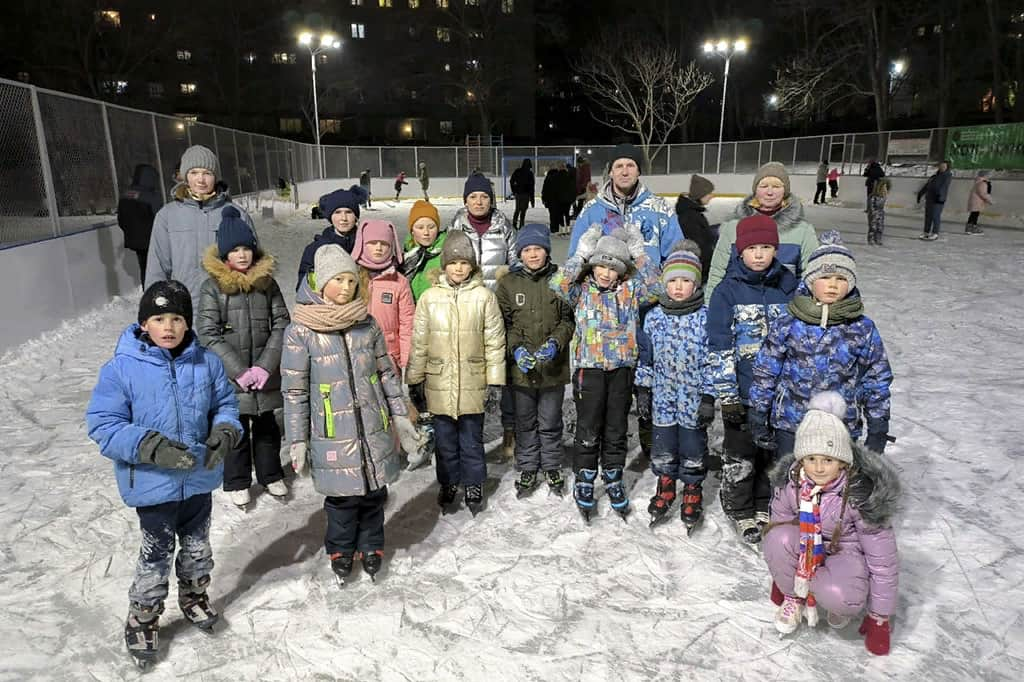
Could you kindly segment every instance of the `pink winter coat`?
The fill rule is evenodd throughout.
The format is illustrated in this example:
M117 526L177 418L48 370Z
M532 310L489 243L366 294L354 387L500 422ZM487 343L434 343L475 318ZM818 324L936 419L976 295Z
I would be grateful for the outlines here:
M398 367L404 369L408 362L410 352L415 314L415 304L410 285L406 277L396 271L393 266L370 279L370 294L369 311L383 331L388 351Z
M968 198L968 212L982 211L992 203L987 184L988 179L984 177L977 177Z
M854 466L825 487L820 498L821 526L827 554L824 565L818 567L811 582L811 591L822 608L840 615L855 616L866 606L879 616L892 616L896 606L899 566L895 536L890 523L899 493L899 484L893 467L879 455L855 444ZM781 461L773 472L773 482L776 486L771 506L771 526L763 542L764 555L776 584L784 594L792 595L799 545L799 527L797 523L799 508L799 466L790 455ZM848 484L850 488L845 511L841 515L843 490ZM836 531L840 534L837 548L833 554L831 539Z

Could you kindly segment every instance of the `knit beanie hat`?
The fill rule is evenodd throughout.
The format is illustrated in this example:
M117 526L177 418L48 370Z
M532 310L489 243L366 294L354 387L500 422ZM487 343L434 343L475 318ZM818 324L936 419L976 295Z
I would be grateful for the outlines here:
M852 466L853 458L851 439L845 424L846 403L839 393L832 391L827 391L813 395L808 404L808 410L798 426L795 437L794 455L797 462L810 455L826 456Z
M211 171L216 177L220 178L219 160L212 150L202 145L194 145L185 150L181 157L179 168L183 177L191 170L197 168L201 168Z
M611 157L612 165L617 159L625 158L633 160L636 164L639 171L643 173L643 155L640 149L636 146L630 143L619 143L613 150Z
M755 175L752 185L752 193L756 193L757 187L761 180L767 177L774 177L779 179L782 183L784 187L784 196L788 197L791 192L791 188L789 175L782 163L776 162L768 162L761 166Z
M401 265L403 258L403 253L399 247L396 229L393 224L385 220L376 219L374 220L364 220L359 226L351 256L358 264L371 270L382 270L393 265ZM373 241L383 241L391 244L391 254L389 259L381 264L370 259L366 248L366 244Z
M228 205L224 208L221 214L221 221L217 233L217 245L220 258L224 261L233 249L239 246L246 246L256 252L257 246L256 237L249 225L241 217L240 211L236 207Z
M694 201L698 201L703 197L714 192L714 184L705 177L697 174L692 174L691 179L688 196Z
M350 210L355 214L356 218L360 218L360 204L366 199L364 190L358 185L354 185L347 190L341 189L321 196L319 200L319 206L322 214L331 224L331 217L336 210L340 208L346 208Z
M314 256L314 268L315 284L318 292L322 292L328 282L338 275L344 273L350 273L358 278L358 266L350 255L340 246L336 244L326 244L317 249Z
M598 241L593 253L588 260L588 264L592 266L600 265L616 271L620 277L624 275L627 269L627 264L632 262L624 239L619 236L624 231L618 227L611 235L602 236Z
M463 199L465 203L469 195L474 192L484 192L488 194L493 205L495 200L493 188L491 180L481 173L473 173L467 179L464 186Z
M804 277L805 284L810 289L815 281L823 276L837 274L844 276L848 281L851 290L856 288L856 267L853 254L843 243L840 233L835 230L830 230L819 235L820 246L813 251L808 261Z
M702 276L702 265L700 259L700 249L696 242L685 239L672 246L672 251L662 266L662 281L666 284L673 279L682 278L693 282L696 287L700 287Z
M760 213L756 213L742 219L737 223L735 244L737 252L741 254L749 246L759 244L769 244L778 247L779 243L778 229L775 220L769 216Z
M428 201L422 200L417 200L413 205L410 211L408 219L408 227L410 231L413 225L421 218L428 218L432 220L436 226L440 227L441 223L439 213L436 207Z
M476 255L471 242L468 236L460 230L450 230L444 244L441 254L441 258L442 268L447 267L447 265L456 260L463 260L467 261L476 269L477 263Z
M527 246L539 246L550 254L551 250L550 228L546 225L535 223L530 223L523 226L519 232L516 241L516 254L519 255Z
M144 293L140 301L138 316L138 321L140 325L151 317L166 314L178 314L184 318L190 329L193 323L193 312L191 296L184 284L175 280L160 280L152 284Z

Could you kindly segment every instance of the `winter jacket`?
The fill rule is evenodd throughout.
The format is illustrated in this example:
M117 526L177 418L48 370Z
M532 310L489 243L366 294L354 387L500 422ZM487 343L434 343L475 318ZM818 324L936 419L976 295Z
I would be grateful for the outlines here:
M476 253L478 267L482 270L483 281L488 288L493 291L496 285L497 269L503 265L513 267L519 262L515 247L515 231L505 215L496 208L492 210L490 227L482 236L478 234L468 220L468 209L464 206L456 212L448 230L462 230L470 239Z
M714 384L714 393L723 404L748 403L748 395L752 379L753 363L772 323L786 312L786 305L793 297L799 284L797 278L775 258L767 270L759 273L749 269L738 254L733 254L734 263L730 264L726 277L715 290L708 307L709 362Z
M694 241L700 248L700 257L702 268L702 282L707 282L712 257L718 238L718 232L710 226L705 215L706 207L698 201L682 194L678 197L675 209L679 225L685 237Z
M284 330L291 320L281 291L273 276L276 260L270 255L261 255L246 273L235 271L220 259L217 244L212 244L204 255L203 266L210 276L201 286L199 306L196 310L195 330L201 343L219 356L235 389L241 415L258 415L282 407L280 391L280 362ZM261 391L245 391L234 382L239 375L254 365L269 371L270 377Z
M99 445L101 453L112 460L120 494L125 504L131 507L151 506L211 492L222 484L223 464L208 470L206 464L207 447L205 443L213 426L227 423L242 432L234 390L217 355L201 346L189 331L192 340L176 359L169 351L147 343L138 324L131 324L120 336L113 358L102 367L85 415L89 437ZM190 470L174 470L139 462L138 449L141 442L152 431L187 445L196 462Z
M534 389L543 389L563 386L569 382L569 349L574 329L573 312L571 307L550 289L550 279L557 271L557 266L550 262L535 273L520 265L499 278L496 295L505 325L507 355L506 359L511 385ZM536 366L525 374L515 364L514 351L523 346L532 354L549 340L554 338L558 351L553 360Z
M558 206L564 202L564 192L562 187L568 178L568 172L560 170L556 168L551 168L546 173L542 184L541 197L543 205L550 208Z
M408 361L412 338L412 331L415 312L415 303L410 285L407 279L392 266L370 278L370 292L369 311L376 320L384 335L389 353L398 368L404 368Z
M222 192L201 203L189 195L187 186L183 185L176 191L174 200L160 209L155 218L147 261L145 289L157 281L172 279L182 282L190 292L194 309L198 308L199 289L208 276L202 266L203 255L208 246L216 242L223 209L230 204L236 207L246 223L253 229L252 219L245 210L231 203L227 194Z
M524 159L523 165L512 173L510 180L510 189L514 195L528 195L533 202L535 195L535 177L532 168L532 164L529 159Z
M590 161L584 160L577 165L575 179L575 193L577 197L585 194L592 179L591 166Z
M409 184L406 180L406 174L403 172L396 177L394 184L394 188L396 192L400 192L403 185Z
M433 243L428 247L422 247L416 243L411 233L407 237L404 244L405 251L402 265L403 273L409 282L414 300L418 301L423 292L431 286L428 274L431 270L441 269L441 252L448 233L443 231L438 233Z
M828 172L827 178L829 182L837 182L839 177L843 174L837 169L833 168Z
M634 223L639 226L644 237L646 250L653 267L657 268L672 252L672 246L684 238L678 219L665 199L654 194L639 181L633 197L624 200L614 194L611 179L606 179L596 198L586 204L574 223L568 252L570 256L575 254L579 239L593 224L601 225L606 235L628 223Z
M830 566L829 557L840 555L860 557L862 562L832 562L830 569L831 577L842 593L846 584L851 595L861 592L857 583L868 583L868 611L883 616L891 616L895 611L897 596L899 565L895 535L891 525L900 494L900 486L895 467L884 457L854 443L853 450L853 465L822 490L819 503L822 536L826 552L825 565ZM782 542L783 528L799 525L799 465L790 453L781 459L770 473L774 491L770 511L771 524L763 543ZM770 564L772 574L784 574L788 568L780 563ZM836 553L831 552L831 540L837 532L839 536ZM770 552L766 546L765 556L775 557L786 556L787 552ZM845 511L843 507L843 491L848 485L849 491ZM835 569L860 565L848 574Z
M884 230L885 224L885 208L887 197L873 194L868 198L868 224L870 230L880 232Z
M406 373L406 382L411 385L424 383L428 412L457 418L463 414L483 414L489 386L506 384L505 335L500 309L494 294L484 285L479 270L459 287L451 287L441 270L431 271L435 284L422 295L417 305L414 327L412 351Z
M652 388L652 409L651 416L654 426L663 427L678 426L689 429L697 429L697 414L703 394L713 395L710 368L708 364L707 309L704 305L692 312L679 314L659 305L647 312L640 337L640 361L637 366L635 384Z
M795 432L806 411L811 395L833 389L842 395L847 405L845 423L854 441L861 436L862 412L870 431L880 430L887 433L890 414L890 388L893 376L879 332L872 321L863 315L853 321L824 327L804 322L788 311L773 322L755 360L749 398L751 408L770 416L773 428Z
M877 181L885 176L885 172L881 165L877 162L872 162L864 169L863 176L866 178L865 183L866 189L868 193L872 192Z
M946 200L949 188L952 178L952 172L948 170L944 172L937 172L927 180L925 185L918 193L917 197L919 202L923 196L927 204L944 204Z
M827 178L828 172L828 164L822 163L817 167L816 172L816 183L825 183Z
M430 178L428 170L425 165L419 168L417 178L421 185L422 190L425 192L429 189Z
M610 288L602 290L596 283L580 257L572 255L550 280L549 286L574 309L575 333L572 342L575 369L596 368L606 370L635 366L638 358L638 327L641 307L653 301L662 291L658 270L645 254L636 260L636 271L629 271Z
M987 178L981 177L977 177L970 193L968 201L968 212L981 212L988 206L992 204L989 187L989 182Z
M772 216L776 223L779 235L779 245L775 257L799 278L805 270L810 256L819 245L815 229L804 217L804 212L800 199L790 195L786 200L782 208ZM722 224L719 229L719 238L712 257L708 280L705 287L708 300L713 296L714 289L724 277L736 251L735 246L737 225L740 219L756 214L757 210L751 203L755 197L751 194L739 204L732 219Z
M148 251L155 216L164 205L159 188L159 177L156 169L146 163L135 166L131 185L120 197L117 209L118 224L124 234L124 247L130 250L141 251Z
M316 492L326 496L360 496L381 488L397 478L400 465L399 450L391 416L407 414L400 379L388 352L383 333L372 315L340 332L320 333L294 321L285 331L281 369L286 443L308 442L308 458ZM324 300L304 283L297 294L296 305L322 304Z
M297 280L296 291L300 288L307 274L314 270L315 254L320 247L329 244L336 244L342 247L347 253L351 253L354 247L357 230L355 226L345 234L339 234L331 224L315 237L305 248L300 261Z

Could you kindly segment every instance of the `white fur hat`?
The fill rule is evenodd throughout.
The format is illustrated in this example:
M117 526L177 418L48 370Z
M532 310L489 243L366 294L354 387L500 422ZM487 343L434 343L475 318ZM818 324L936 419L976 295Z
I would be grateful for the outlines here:
M846 412L846 404L840 393L828 391L812 396L808 406L808 410L798 426L795 437L794 456L797 461L807 456L814 455L825 456L851 465L853 461L851 438L843 420Z

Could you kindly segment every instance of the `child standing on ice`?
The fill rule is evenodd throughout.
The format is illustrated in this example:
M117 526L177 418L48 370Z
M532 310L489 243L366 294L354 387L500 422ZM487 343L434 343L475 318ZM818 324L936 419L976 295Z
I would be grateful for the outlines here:
M280 287L273 277L276 260L259 249L254 234L234 207L224 208L215 243L204 254L202 265L210 277L201 286L196 331L201 343L219 356L234 384L244 429L243 438L230 457L225 459L224 489L234 504L242 508L249 504L253 468L258 482L274 497L284 497L288 491L280 461L281 433L273 410L282 407L279 369L283 335L290 318Z
M575 475L574 500L587 521L595 508L594 489L599 467L612 508L624 517L629 511L629 502L623 482L623 469L626 457L628 414L632 400L633 376L638 354L637 338L640 306L661 293L657 268L645 254L643 236L635 224L603 236L601 225L594 224L581 236L575 252L551 279L550 287L575 310L575 322L573 391L577 413L573 467Z
M858 290L855 261L836 230L820 235L820 246L810 255L803 282L812 295L796 295L787 306L787 312L774 321L755 361L750 391L749 428L754 445L785 455L792 452L796 429L805 413L812 394L824 390L837 390L846 402L845 423L854 441L861 435L862 414L867 423L866 447L878 453L883 452L888 440L890 412L890 388L893 377L881 337L872 320L864 315L864 307Z
M648 507L652 525L667 515L676 497L676 480L684 484L680 515L689 532L700 520L702 513L702 485L706 475L707 429L715 415L713 389L707 359L707 313L701 281L700 248L691 240L684 240L675 245L662 266L662 283L665 291L660 294L658 304L647 313L639 339L640 353L636 374L638 415L653 423L651 467L657 478L657 490Z
M395 180L394 187L396 194L395 201L399 201L400 195L403 185L409 184L406 180L406 173L402 170L398 175Z
M886 178L881 178L876 182L868 199L868 244L881 246L885 223L885 206L890 187L890 181Z
M190 293L180 281L164 280L152 284L141 297L137 324L130 325L121 335L113 358L102 367L85 416L90 436L100 447L101 453L113 461L119 491L126 505L136 508L143 539L129 596L130 606L124 632L127 649L143 669L158 656L158 618L163 612L173 560L178 578L178 604L189 623L209 631L219 618L207 595L213 563L209 534L213 490L222 484L224 459L240 441L242 432L234 389L218 356L200 345L191 329L193 313ZM181 544L174 562L176 535Z
M398 476L399 458L396 430L402 436L416 433L408 418L399 376L381 330L367 308L365 286L360 286L358 266L342 247L330 243L317 250L312 281L304 280L297 295L293 318L285 333L281 366L286 439L295 471L301 474L310 469L316 491L325 496L324 507L327 518L325 548L336 576L343 583L351 572L355 558L361 558L363 570L373 578L382 566L384 539L384 511L388 484Z
M473 246L464 232L449 232L441 257L443 271L434 271L435 285L423 293L417 305L414 327L412 352L406 374L411 399L416 404L424 404L433 416L437 455L436 470L440 488L437 500L445 514L453 510L459 485L463 485L465 504L474 516L482 509L486 464L484 457L483 430L485 408L496 407L506 380L505 331L497 298L484 284Z
M858 632L865 636L865 646L873 655L888 655L890 648L890 618L896 606L898 579L898 554L891 521L901 491L895 468L880 455L851 441L844 422L846 404L837 392L815 394L797 430L794 452L781 460L773 473L775 491L771 508L771 521L764 540L764 555L773 579L771 599L779 607L775 620L776 629L784 635L795 631L804 617L812 627L817 623L817 605L827 610L827 622L834 628L841 628L867 608Z

